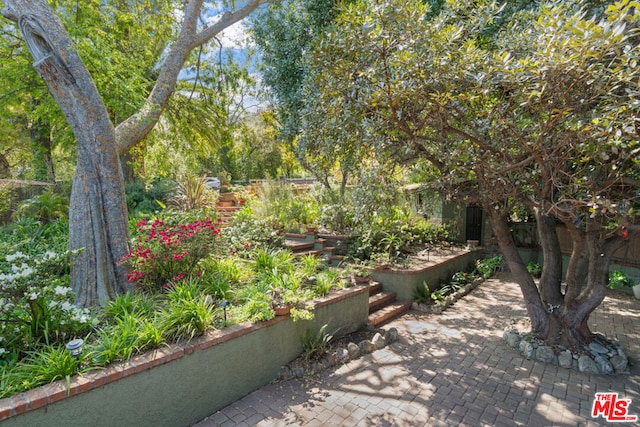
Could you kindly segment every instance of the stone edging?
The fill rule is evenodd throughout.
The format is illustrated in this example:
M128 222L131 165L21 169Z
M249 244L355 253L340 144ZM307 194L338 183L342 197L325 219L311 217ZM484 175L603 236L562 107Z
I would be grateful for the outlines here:
M414 310L426 313L440 314L450 306L476 288L486 279L482 278L476 278L470 283L469 283L462 288L455 292L446 296L442 302L438 304L429 304L413 302L411 308Z
M295 378L300 378L309 375L317 374L339 363L346 363L351 360L355 360L363 355L371 353L376 350L380 349L398 340L398 332L396 328L391 328L383 333L378 332L373 336L371 340L364 340L357 344L349 342L346 348L337 348L320 359L308 364L301 360L297 360L281 369L278 379L282 381Z
M525 358L555 365L589 374L629 374L628 365L628 358L619 343L610 341L599 335L592 343L584 347L584 351L579 353L573 352L562 346L551 347L532 338L530 334L522 334L515 330L509 328L504 331L503 340Z

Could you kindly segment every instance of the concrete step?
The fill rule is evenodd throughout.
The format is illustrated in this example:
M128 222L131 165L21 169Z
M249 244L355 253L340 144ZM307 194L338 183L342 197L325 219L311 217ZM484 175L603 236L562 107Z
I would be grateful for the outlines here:
M297 253L314 250L314 243L302 242L291 240L286 240L282 243L284 247L291 250L292 252Z
M379 326L396 317L404 313L410 309L412 302L410 301L397 301L369 315L368 325L375 327Z
M381 292L369 297L369 313L372 313L388 305L396 300L397 293L393 292Z
M382 283L374 281L371 281L369 287L369 295L372 296L381 293L383 289L383 287Z

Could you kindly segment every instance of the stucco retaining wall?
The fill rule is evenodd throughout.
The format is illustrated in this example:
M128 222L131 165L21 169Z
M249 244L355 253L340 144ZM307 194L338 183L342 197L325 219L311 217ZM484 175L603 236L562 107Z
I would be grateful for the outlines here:
M432 291L437 289L440 282L449 280L454 273L460 271L465 271L479 259L483 257L483 250L473 250L471 251L466 251L454 257L443 262L420 269L405 270L401 269L375 269L371 270L371 275L372 279L381 283L385 291L389 291L396 292L398 300L414 300L414 290L426 282Z
M61 381L8 398L0 400L0 423L2 427L27 426L31 427L74 426L83 427L120 426L188 426L277 378L280 368L302 352L301 337L306 329L315 330L328 323L330 331L338 330L338 335L350 333L366 325L368 313L368 286L358 286L339 291L328 297L315 301L314 320L293 322L288 316L277 317L269 321L256 324L241 324L218 330L185 344L171 346L134 357L130 361L74 377L68 387L66 381Z

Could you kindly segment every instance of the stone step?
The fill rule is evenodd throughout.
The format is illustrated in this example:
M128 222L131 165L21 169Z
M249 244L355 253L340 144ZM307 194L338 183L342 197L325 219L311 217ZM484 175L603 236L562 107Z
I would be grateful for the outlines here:
M369 287L369 295L372 296L381 293L383 289L383 287L382 283L374 281L371 281Z
M216 212L217 212L219 216L225 214L229 215L233 215L243 208L240 206L227 206L229 207L221 206L217 206L216 208Z
M404 313L410 309L412 302L410 301L397 301L369 315L368 325L375 327L379 326L396 317Z
M372 313L388 305L396 300L397 293L393 292L381 292L376 294L369 297L369 313Z
M291 240L286 240L282 243L284 247L291 250L292 252L297 253L314 250L314 243L302 242Z

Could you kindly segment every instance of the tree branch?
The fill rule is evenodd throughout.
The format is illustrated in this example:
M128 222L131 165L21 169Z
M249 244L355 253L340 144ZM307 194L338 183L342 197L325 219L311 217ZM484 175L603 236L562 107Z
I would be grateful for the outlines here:
M121 156L136 145L153 129L167 105L169 98L174 92L179 74L188 56L192 50L202 45L226 28L246 17L267 0L251 0L243 7L233 12L225 12L215 24L198 33L197 25L203 3L203 0L190 0L185 7L185 17L179 35L171 48L161 69L155 85L141 109L116 127L116 137L118 152Z

